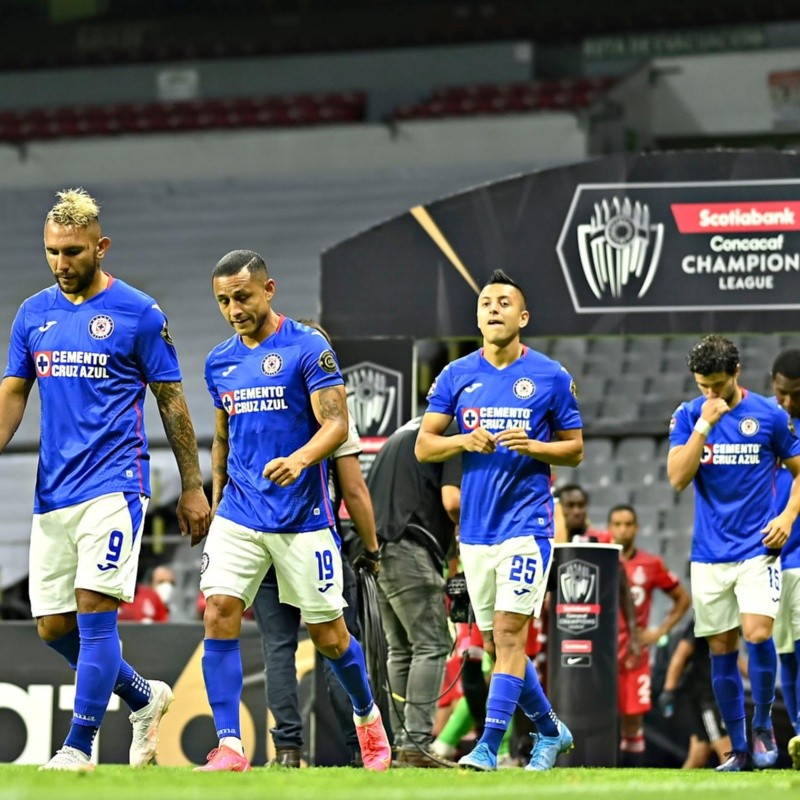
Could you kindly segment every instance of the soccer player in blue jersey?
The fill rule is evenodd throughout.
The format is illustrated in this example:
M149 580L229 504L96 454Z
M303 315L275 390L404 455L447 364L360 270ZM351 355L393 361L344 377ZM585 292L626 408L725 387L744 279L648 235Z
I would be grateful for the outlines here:
M329 343L318 333L276 312L271 306L276 287L261 256L251 250L234 250L223 257L213 269L213 291L221 313L236 333L209 353L204 374L216 409L216 428L212 451L214 516L201 563L201 589L206 598L203 673L219 741L201 771L250 771L241 740L239 706L243 680L239 641L242 612L251 605L268 567L275 566L281 601L299 607L314 645L326 659L351 699L364 768L380 772L390 767L391 751L378 708L374 703L361 646L344 625L342 564L328 489L326 460L348 437L348 416L343 379Z
M419 432L415 452L421 461L441 461L461 456L463 467L460 527L460 555L478 628L483 634L486 650L497 659L489 688L484 733L474 749L459 761L462 766L485 771L496 769L498 748L517 704L532 719L538 731L528 769L539 771L553 768L557 755L572 748L573 736L565 724L557 718L524 651L531 617L540 613L551 562L551 542L553 535L553 501L550 489L550 465L576 467L583 458L583 440L574 382L561 365L521 344L520 333L530 319L522 289L505 273L497 269L479 294L477 316L484 347L448 365L437 378L428 395L429 405ZM456 417L461 433L448 437L443 435L452 419Z
M30 550L30 598L39 636L77 671L72 725L63 746L42 769L91 771L91 747L113 691L130 706L133 736L130 765L142 767L155 759L158 725L173 698L170 687L161 681L145 681L121 656L116 617L120 602L133 600L144 519L150 494L147 442L142 424L146 385L150 384L181 473L182 491L177 510L181 531L198 543L207 532L210 509L203 490L195 435L183 393L176 352L169 335L166 318L152 298L100 269L111 240L102 234L97 202L81 188L61 191L44 224L45 253L56 284L24 300L13 323L7 368L0 389L0 452L5 448L21 422L32 385L37 381L41 404L40 452Z
M709 335L697 342L688 355L688 364L702 395L679 406L671 421L667 473L672 487L681 492L691 483L695 493L695 517L691 553L691 585L696 635L708 639L712 663L712 682L716 701L732 742L732 752L718 771L737 771L774 766L778 753L771 716L776 681L777 659L772 633L781 595L779 550L787 541L800 506L800 444L788 414L771 399L747 391L738 385L740 369L738 349L724 336ZM749 674L754 705L750 748L747 742L743 684L737 665L740 625L749 655ZM774 509L776 461L781 460L794 478L785 507Z
M774 635L780 663L781 687L788 714L797 735L790 739L787 748L795 769L800 769L800 516L794 523L790 537L781 550L781 596L779 612L775 620ZM800 349L782 351L776 358L772 367L772 387L777 403L789 414L796 431L800 421ZM779 510L786 505L791 491L792 479L788 469L779 469L776 480L775 508Z

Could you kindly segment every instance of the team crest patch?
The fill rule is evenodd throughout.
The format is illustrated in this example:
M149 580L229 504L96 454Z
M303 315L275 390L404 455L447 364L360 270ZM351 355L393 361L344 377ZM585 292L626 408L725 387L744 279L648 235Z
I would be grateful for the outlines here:
M536 388L534 382L526 376L525 378L521 378L516 381L513 386L513 391L515 396L520 399L526 399L531 397L535 392Z
M108 338L114 330L114 321L108 315L97 315L90 320L88 328L91 336L96 339L101 340Z
M574 379L570 381L570 391L573 396L577 399L578 397L578 392L576 383Z
M206 570L209 564L209 558L208 553L204 552L201 557L200 570L200 574L203 574Z
M790 417L789 416L788 423L788 427L791 433L795 436L797 435L796 429L794 424L794 420Z
M480 416L479 409L475 408L464 408L461 413L463 425L468 430L473 430L479 427L480 423Z
M676 425L677 421L676 417L674 416L673 415L670 419L669 426L669 431L671 434Z
M332 349L325 350L320 356L317 363L322 370L330 374L337 372L338 368Z
M746 436L753 436L759 431L759 423L755 418L747 417L741 421L739 425L739 429L742 434Z
M264 374L269 376L277 374L281 370L283 365L281 356L276 353L270 353L263 358L261 365L261 369Z
M436 390L438 378L433 381L433 382L430 387L426 396L426 399L430 399L434 394Z
M165 320L162 327L160 334L166 343L170 345L175 345L169 331L167 321Z

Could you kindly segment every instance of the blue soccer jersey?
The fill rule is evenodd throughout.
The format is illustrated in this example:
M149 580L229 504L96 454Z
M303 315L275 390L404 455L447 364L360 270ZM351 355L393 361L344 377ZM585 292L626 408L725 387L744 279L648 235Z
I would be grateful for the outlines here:
M454 416L462 434L481 427L494 434L509 428L524 428L531 439L550 441L554 431L582 428L573 380L560 364L524 346L522 356L504 369L497 369L484 358L482 349L453 362L446 367L436 380L428 395L428 411ZM546 463L499 446L492 454L464 452L460 525L460 540L467 544L495 544L517 536L551 537L553 533L553 502L550 487L550 467Z
M166 318L152 298L122 281L111 278L107 289L78 305L71 303L55 285L25 300L13 321L6 376L37 380L41 403L40 451L34 509L37 514L73 505L110 492L134 492L150 496L149 459L143 421L143 408L147 383L181 381L176 352L169 337Z
M789 539L781 550L781 569L793 569L800 568L800 515L794 523ZM783 511L789 499L793 480L792 476L788 469L783 467L778 470L776 477L776 493L774 514L777 515ZM800 419L794 418L792 422L796 432Z
M761 544L765 534L761 532L774 514L777 461L800 455L800 444L787 413L768 398L742 389L743 397L737 406L721 418L708 434L698 470L693 480L695 492L695 515L691 554L691 561L707 563L737 562L770 552ZM670 443L672 447L686 444L692 434L694 424L700 417L705 398L701 396L679 406L671 421Z
M283 488L262 476L264 465L276 457L286 457L307 443L319 429L310 401L310 394L322 388L343 384L343 379L330 346L321 334L281 315L277 330L258 346L250 350L237 334L213 349L206 360L205 378L215 406L229 414L229 452L227 466L228 479L218 511L222 517L259 531L295 533L317 530L334 525L325 462L306 468L292 485Z

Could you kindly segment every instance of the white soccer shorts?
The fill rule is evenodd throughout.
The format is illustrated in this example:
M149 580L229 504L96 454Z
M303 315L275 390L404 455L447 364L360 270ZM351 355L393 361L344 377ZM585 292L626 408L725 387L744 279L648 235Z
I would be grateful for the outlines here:
M460 544L461 561L477 626L483 632L492 630L494 611L504 611L538 617L546 593L547 579L552 561L552 540L535 538L531 535L512 538L495 545Z
M257 531L216 515L213 519L205 545L201 565L200 588L206 598L218 594L240 598L247 609L252 604L262 579L271 565L275 564L280 601L299 608L305 622L313 624L332 621L340 616L344 607L342 562L338 546L330 528L300 533L278 533Z
M30 550L30 595L32 614L37 617L77 611L75 589L86 589L127 602L134 596L143 527L149 498L133 493L115 492L71 506L33 516Z
M781 570L781 597L779 611L774 623L773 636L778 654L795 653L795 642L800 639L800 567Z
M695 616L695 634L703 638L739 628L741 614L752 614L775 618L778 614L781 592L781 572L778 557L762 555L739 562L711 563L691 562L691 581L692 603Z

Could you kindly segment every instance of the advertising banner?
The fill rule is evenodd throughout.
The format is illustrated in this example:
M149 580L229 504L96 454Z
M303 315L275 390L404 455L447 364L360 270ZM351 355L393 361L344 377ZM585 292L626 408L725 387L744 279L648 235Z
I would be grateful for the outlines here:
M510 177L419 207L336 245L322 255L322 299L327 327L337 336L405 336L419 338L475 337L476 295L493 269L502 268L525 289L532 318L525 335L675 334L713 331L770 332L795 330L800 300L800 155L771 151L725 150L619 155ZM359 286L359 304L350 298L351 286Z
M61 745L70 727L75 687L75 675L64 660L40 641L33 622L2 622L0 626L4 652L15 656L0 661L0 716L3 734L0 738L0 763L44 764ZM201 670L203 626L198 623L137 624L121 623L119 627L124 655L144 677L164 680L172 686L175 699L159 728L158 763L167 767L205 764L207 754L218 744ZM260 637L254 623L244 623L241 635L241 651L245 680L240 710L243 742L246 754L253 765L263 765L266 760L267 719L264 683L264 663ZM127 763L131 738L130 709L113 694L96 741L93 758L98 763ZM313 669L313 656L306 660L308 671Z
M548 694L556 712L566 723L574 735L575 747L570 753L559 758L559 764L566 766L616 766L618 744L617 735L617 641L619 594L620 546L608 544L555 544L552 570L553 590L548 643Z

